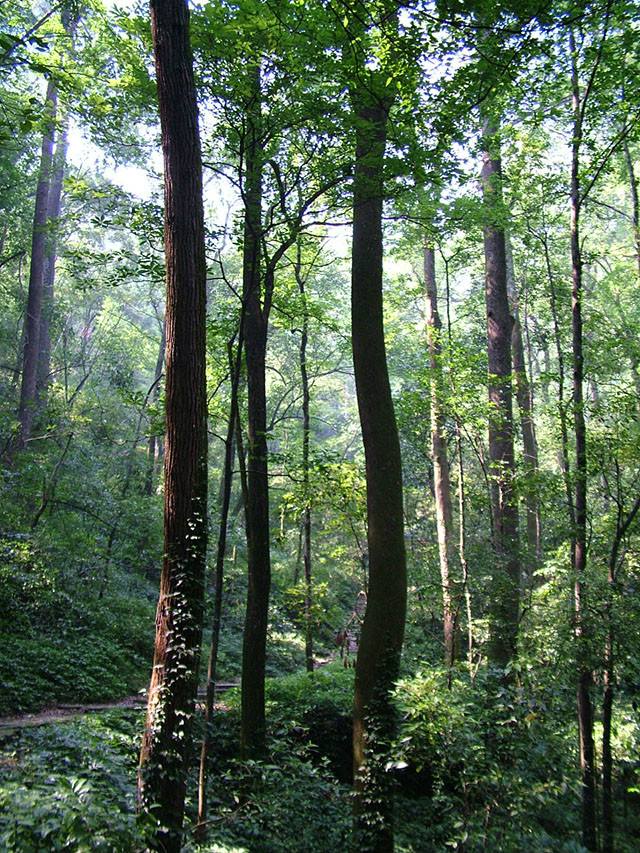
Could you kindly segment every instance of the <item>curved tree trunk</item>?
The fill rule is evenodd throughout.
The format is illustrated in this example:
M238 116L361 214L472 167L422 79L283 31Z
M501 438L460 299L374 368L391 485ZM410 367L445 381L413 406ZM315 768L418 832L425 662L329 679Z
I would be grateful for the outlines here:
M156 623L155 652L139 771L139 803L160 821L151 845L167 853L179 853L181 847L187 765L191 744L191 722L195 707L202 628L207 537L207 446L205 348L206 280L201 162L196 95L189 38L189 15L186 0L151 0L151 18L157 76L165 176L165 245L167 280L166 317L166 430L164 531L165 545Z
M353 731L355 796L354 803L356 850L389 853L393 850L392 774L387 771L381 754L393 735L394 725L391 691L398 674L404 632L406 605L406 573L400 448L387 369L383 323L382 276L382 183L388 104L361 84L353 94L357 145L354 179L352 271L352 326L355 379L366 461L369 580L366 610L356 664Z

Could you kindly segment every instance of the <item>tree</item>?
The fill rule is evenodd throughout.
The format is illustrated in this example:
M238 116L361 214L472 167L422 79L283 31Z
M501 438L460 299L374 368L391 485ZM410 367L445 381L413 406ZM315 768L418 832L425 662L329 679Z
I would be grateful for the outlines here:
M351 96L356 139L353 200L352 287L351 296L354 370L366 464L367 500L367 538L369 554L369 579L367 604L356 665L353 729L356 849L386 853L394 849L392 794L392 779L380 754L384 743L389 743L394 730L391 691L398 674L406 614L406 570L400 449L386 361L382 290L383 252L382 230L383 180L387 123L392 100L383 71L366 73L368 36L361 29L352 43L354 68ZM379 25L381 34L393 38L397 19L389 7Z
M189 38L189 13L185 0L152 0L151 11L165 171L165 245L167 280L166 321L166 435L165 474L165 549L156 622L156 644L139 772L139 802L157 821L152 843L158 850L180 853L192 715L197 687L204 600L204 580L207 538L207 445L205 367L205 264L201 166L196 95Z
M49 207L49 193L53 152L57 99L57 90L54 80L49 80L45 101L46 105L47 127L43 134L39 176L35 203L31 249L31 259L28 297L25 317L22 380L19 413L20 430L19 443L24 448L30 437L35 413L36 395L36 385L40 347L40 326L44 281L46 242L46 231Z
M455 658L455 620L451 571L456 556L453 540L450 471L442 403L443 390L441 333L442 329L438 307L434 249L429 239L425 237L424 254L424 272L426 293L428 346L430 355L431 417L431 441L434 472L434 490L435 496L441 581L442 585L445 661L446 666L452 666Z
M515 468L513 432L511 377L512 370L511 355L512 326L507 293L507 272L502 197L498 122L492 117L485 116L482 131L483 160L482 179L486 218L484 233L489 389L489 444L494 545L496 560L491 600L489 657L492 661L504 669L516 653L519 603L520 565L518 550L518 507L514 488Z

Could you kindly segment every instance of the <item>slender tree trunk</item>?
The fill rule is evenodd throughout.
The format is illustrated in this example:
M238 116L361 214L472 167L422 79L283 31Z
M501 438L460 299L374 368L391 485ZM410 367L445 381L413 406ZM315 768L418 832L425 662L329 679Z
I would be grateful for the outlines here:
M191 745L191 722L195 707L202 631L207 534L207 444L205 346L206 282L201 162L196 94L189 36L189 12L185 0L151 0L151 23L156 63L165 175L165 246L167 277L166 320L166 448L165 461L164 556L157 613L155 651L139 770L139 803L160 821L151 845L164 853L179 853L181 847L187 766Z
M489 443L496 563L492 584L488 653L491 661L504 669L516 653L520 578L520 563L518 551L518 512L514 486L515 471L513 433L511 378L512 369L511 356L512 327L508 301L505 240L504 232L498 122L486 118L483 127L483 158L482 179L486 216L484 232L489 390Z
M466 558L466 505L464 471L462 444L462 426L457 413L455 417L456 453L458 484L458 521L459 525L458 546L458 556L461 569L467 622L467 657L470 677L473 681L473 626L470 583L469 578L468 564ZM445 258L445 278L447 335L450 349L452 344L452 326L450 306L451 297L448 261ZM452 392L455 396L455 390L453 374L450 378Z
M311 616L312 600L311 539L311 511L309 455L310 433L310 396L307 366L307 352L309 317L304 278L301 272L301 245L298 239L295 272L303 307L303 324L300 343L299 358L303 398L302 403L303 425L302 458L302 472L305 501L302 522L302 549L305 584L304 610L305 628L305 658L307 672L314 672L313 647L313 636Z
M426 294L428 344L430 356L430 395L431 439L434 474L434 487L443 608L445 665L451 667L455 659L455 622L453 584L451 578L451 570L455 560L455 550L452 533L452 519L450 471L445 430L445 421L442 409L443 384L442 375L442 349L440 337L442 329L437 302L437 287L435 271L435 258L433 246L425 238L424 253L424 267Z
M608 573L608 588L605 611L604 685L603 706L602 759L602 853L614 853L614 809L613 786L613 758L611 746L613 707L615 693L614 646L615 633L614 601L619 565L619 553L620 547L628 530L640 509L640 495L623 521L622 504L618 502L618 513L616 530L609 558Z
M382 233L383 168L388 107L385 94L372 93L367 86L357 85L352 95L356 134L356 157L354 179L352 271L352 330L355 380L366 461L369 579L367 603L356 664L353 731L355 796L354 803L356 850L389 853L394 849L392 791L393 777L386 769L382 753L394 734L394 716L390 693L398 675L406 612L406 573L400 448L387 369L383 322L382 275L383 244ZM360 75L365 76L364 64L359 64Z
M40 167L36 196L32 237L29 286L24 328L23 368L18 418L20 426L19 444L24 447L30 438L36 408L36 386L40 348L40 327L43 295L47 236L47 224L53 153L54 132L57 104L57 92L54 80L50 80L47 89L45 104L47 126L42 139Z
M151 495L153 490L154 476L156 472L156 460L158 447L160 446L160 437L152 433L149 436L148 441L147 460L144 491L146 495ZM166 319L163 318L161 324L161 333L154 375L154 386L152 399L154 403L158 400L160 393L161 380L163 372L166 350Z
M207 674L205 712L205 730L201 746L200 764L198 786L198 839L201 843L206 837L208 759L213 740L212 721L213 717L217 663L221 622L224 572L224 563L226 552L227 532L233 474L234 438L244 332L244 307L241 312L238 339L238 350L234 360L233 353L233 340L229 341L229 363L232 380L230 408L225 443L225 447L219 529L216 556L212 629Z
M245 349L247 370L248 404L248 447L247 470L248 500L246 523L249 568L248 588L243 647L241 713L241 751L244 758L260 755L265 749L265 685L266 641L271 571L270 562L269 500L266 425L266 396L265 375L268 316L261 303L261 253L262 221L261 212L263 157L261 145L261 85L259 64L253 64L248 72L251 97L247 110L247 125L245 141L245 179L244 192L245 214L243 270L243 299L246 309Z
M584 846L589 850L597 850L596 787L591 689L592 675L587 656L585 632L585 577L587 562L587 457L583 391L584 371L582 310L583 289L580 238L580 216L582 199L580 193L579 173L583 110L579 87L574 32L570 30L571 77L573 112L573 131L570 198L571 208L572 318L573 389L572 397L576 454L574 498L575 520L572 537L573 547L574 598L578 672L577 703L582 791L582 833Z
M632 201L632 218L633 228L634 246L639 277L640 279L640 207L637 181L634 170L627 137L625 136L623 143L623 147Z
M507 269L507 287L513 313L512 342L512 352L517 404L520 412L521 427L524 455L524 466L527 479L526 488L526 519L529 583L540 558L541 536L540 510L535 479L538 468L538 459L531 386L528 378L520 319L510 240L505 234L505 241Z

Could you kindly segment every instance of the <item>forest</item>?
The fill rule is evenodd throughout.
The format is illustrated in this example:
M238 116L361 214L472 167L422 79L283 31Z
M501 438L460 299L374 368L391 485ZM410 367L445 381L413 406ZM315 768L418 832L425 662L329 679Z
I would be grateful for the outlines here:
M349 853L637 853L640 834L640 147L640 6L632 0L55 0L0 3L0 847L6 853Z

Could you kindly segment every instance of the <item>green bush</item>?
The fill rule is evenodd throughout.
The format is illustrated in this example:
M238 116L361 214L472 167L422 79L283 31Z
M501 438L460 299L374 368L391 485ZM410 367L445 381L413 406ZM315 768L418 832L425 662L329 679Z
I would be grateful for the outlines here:
M0 552L0 606L3 617L0 635L0 713L37 710L48 704L63 701L105 701L138 691L148 680L152 660L154 604L142 583L126 576L114 575L107 594L102 595L77 577L72 584L40 554L35 542L27 537L4 542Z
M128 709L98 716L93 715L71 722L23 730L4 746L0 764L0 849L9 853L47 853L54 851L73 853L126 853L141 847L142 839L135 817L135 781L139 734L142 724L140 715Z

